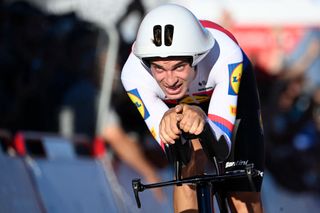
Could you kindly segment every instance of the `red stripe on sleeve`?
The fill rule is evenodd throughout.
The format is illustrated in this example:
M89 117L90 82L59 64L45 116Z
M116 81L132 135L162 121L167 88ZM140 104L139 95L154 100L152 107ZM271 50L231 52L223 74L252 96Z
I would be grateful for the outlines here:
M210 28L218 30L224 33L230 37L234 42L238 44L237 40L236 39L231 32L230 32L221 26L213 22L206 20L200 20L200 24L201 23L203 27L208 28Z
M217 122L223 125L224 126L232 132L233 128L234 125L229 121L219 116L211 114L208 115L208 116L210 120L214 121L212 122Z

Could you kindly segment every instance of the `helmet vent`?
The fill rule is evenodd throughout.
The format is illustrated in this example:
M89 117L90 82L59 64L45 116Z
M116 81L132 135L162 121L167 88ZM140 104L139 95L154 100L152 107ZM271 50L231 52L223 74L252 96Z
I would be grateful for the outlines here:
M165 25L164 34L164 42L165 46L171 46L173 41L174 27L173 25ZM156 44L154 45L158 47L162 45L162 29L160 25L155 25L153 28L153 38L154 36L153 43Z
M165 45L167 46L171 46L173 39L174 28L173 25L166 25L165 28L165 37L164 35L165 41Z
M161 32L161 26L159 25L155 25L153 28L153 37L154 35L153 43L156 44L154 45L158 47L162 45Z

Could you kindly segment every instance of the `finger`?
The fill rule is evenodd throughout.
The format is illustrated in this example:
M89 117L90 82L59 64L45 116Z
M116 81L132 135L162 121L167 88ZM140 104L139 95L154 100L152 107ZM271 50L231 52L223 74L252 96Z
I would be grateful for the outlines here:
M169 136L170 136L174 139L176 139L177 138L180 133L181 135L181 131L178 126L177 115L176 113L173 113L172 116L168 117L165 119L166 125L166 130L165 130Z
M175 143L175 139L178 137L176 135L173 131L172 133L172 129L170 123L169 124L170 119L168 120L169 119L164 119L161 123L161 125L160 136L164 143L168 144L172 144ZM180 131L179 129L178 131Z
M183 104L178 104L180 105L176 105L175 108L175 112L178 113L182 113L183 111Z
M166 131L166 135L170 138L170 142L174 141L175 140L179 137L179 134L176 134L173 130L172 132L172 128L167 128ZM181 131L179 130L178 130L179 132Z
M194 134L197 129L199 125L199 120L197 120L193 121L190 125L190 129L188 131L189 133Z
M173 144L176 142L170 138L168 134L165 133L167 132L161 132L160 134L160 138L163 143L166 144Z
M202 133L203 129L204 129L205 121L199 121L198 125L194 127L191 127L190 132L191 133L196 135L200 135L198 134Z
M181 118L183 119L178 123L179 128L184 131L184 129L186 125L186 123L187 123L185 118Z
M176 118L177 122L179 122L183 119L183 115L181 114L176 114Z
M179 138L178 137L181 133L180 127L179 129L177 125L178 124L172 124L171 128L170 128L166 130L168 135L172 138L175 139Z
M162 119L159 126L159 136L161 140L164 144L168 144L168 142L166 138L167 138L165 131L165 123Z
M193 123L193 121L189 120L187 122L183 123L183 125L179 127L185 132L189 132L191 127Z
M186 128L189 128L187 127L188 125L190 129L191 125L190 122L192 122L192 118L190 117L190 113L186 113L182 115L182 118L179 122L179 128L183 130L184 131L186 131Z

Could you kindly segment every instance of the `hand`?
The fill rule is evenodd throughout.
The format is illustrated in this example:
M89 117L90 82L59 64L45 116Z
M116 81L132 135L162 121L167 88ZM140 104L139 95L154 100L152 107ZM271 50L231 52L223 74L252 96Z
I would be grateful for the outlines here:
M187 133L198 135L203 131L206 119L206 115L200 107L189 105L184 104L180 104L173 108L169 109L164 115L160 123L160 127L159 129L160 133L160 137L163 143L168 144L174 144L176 139L178 139L181 133L181 130Z
M206 115L202 109L200 107L192 105L180 104L175 107L177 115L178 114L179 114L183 115L179 117L178 127L183 131L187 133L198 135L203 131L205 125L206 119Z
M161 141L165 144L174 144L176 139L178 139L181 133L181 131L178 126L178 122L182 119L182 115L178 113L177 113L175 108L171 108L164 114L160 122L159 130L160 136Z

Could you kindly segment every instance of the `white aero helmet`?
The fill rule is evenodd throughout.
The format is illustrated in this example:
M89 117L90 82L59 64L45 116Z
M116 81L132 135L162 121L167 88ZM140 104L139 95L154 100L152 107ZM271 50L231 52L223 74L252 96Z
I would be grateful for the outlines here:
M194 15L187 9L185 7L174 4L165 4L150 11L143 19L138 30L137 37L133 47L133 53L144 63L146 58L158 57L165 58L171 56L188 56L192 57L192 66L194 66L200 62L206 55L214 45L215 41L212 35L205 29Z

